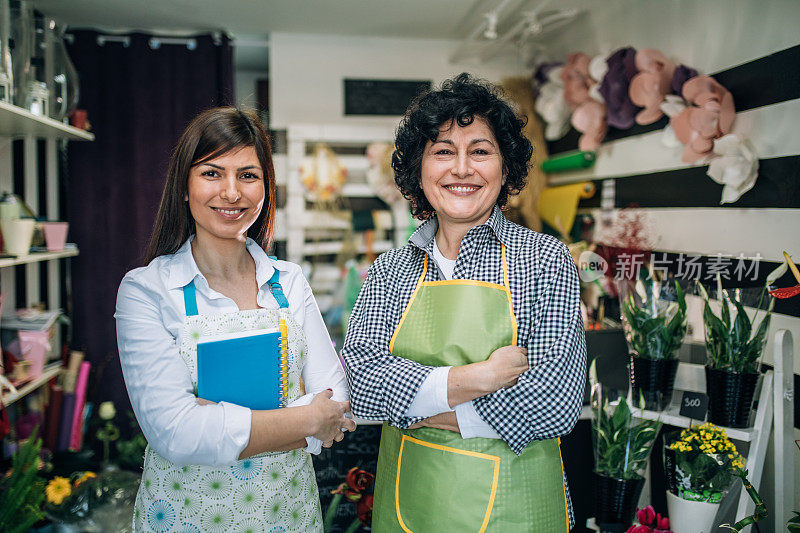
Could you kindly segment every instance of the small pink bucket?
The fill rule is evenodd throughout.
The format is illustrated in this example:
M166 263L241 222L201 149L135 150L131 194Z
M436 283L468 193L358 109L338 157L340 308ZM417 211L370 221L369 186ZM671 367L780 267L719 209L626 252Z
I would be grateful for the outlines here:
M47 251L60 251L64 249L68 230L68 222L46 222L43 224Z
M49 331L20 330L18 333L22 358L31 363L30 372L30 378L35 379L42 375L43 370L46 358L46 354L49 348Z

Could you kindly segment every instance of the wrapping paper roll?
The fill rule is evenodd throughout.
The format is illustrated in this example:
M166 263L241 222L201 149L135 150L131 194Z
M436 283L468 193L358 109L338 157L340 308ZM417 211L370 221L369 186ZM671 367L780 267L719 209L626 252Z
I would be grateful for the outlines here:
M580 169L584 168L588 168L594 165L596 158L595 152L591 151L576 151L564 155L551 158L542 162L541 167L544 172L551 173Z
M569 234L577 212L578 201L582 198L589 198L594 195L595 187L592 182L582 182L573 184L545 189L539 196L537 210L543 220L558 231L565 239Z

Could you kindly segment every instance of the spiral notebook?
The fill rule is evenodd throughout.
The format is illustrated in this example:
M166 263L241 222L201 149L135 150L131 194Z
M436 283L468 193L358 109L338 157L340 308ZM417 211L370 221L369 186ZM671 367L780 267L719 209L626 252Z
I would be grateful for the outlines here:
M258 410L275 409L281 407L281 336L277 329L260 330L210 336L197 343L198 397L215 402L223 401Z

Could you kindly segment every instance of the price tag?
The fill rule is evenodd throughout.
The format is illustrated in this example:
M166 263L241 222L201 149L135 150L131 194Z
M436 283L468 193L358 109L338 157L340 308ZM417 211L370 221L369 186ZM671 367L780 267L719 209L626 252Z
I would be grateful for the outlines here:
M705 420L706 415L708 408L708 397L706 394L694 392L685 391L682 396L679 414L694 420L701 421Z

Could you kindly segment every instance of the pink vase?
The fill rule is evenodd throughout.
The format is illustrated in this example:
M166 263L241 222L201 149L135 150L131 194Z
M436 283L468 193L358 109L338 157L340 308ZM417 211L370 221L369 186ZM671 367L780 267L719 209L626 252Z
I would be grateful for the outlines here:
M68 222L46 222L43 224L47 251L60 251L64 249L68 230Z
M49 331L20 330L18 333L22 358L30 363L29 377L35 379L41 376L44 368L47 352L50 346L48 338Z

